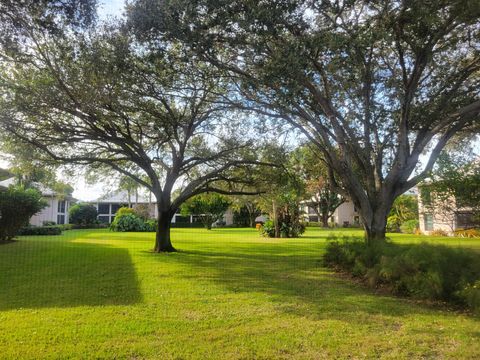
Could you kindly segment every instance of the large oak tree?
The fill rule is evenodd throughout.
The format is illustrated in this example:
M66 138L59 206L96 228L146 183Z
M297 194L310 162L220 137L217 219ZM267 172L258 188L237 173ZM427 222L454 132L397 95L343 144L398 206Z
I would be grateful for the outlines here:
M227 114L225 105L216 102L228 90L223 78L209 65L196 61L194 57L185 60L176 43L164 43L161 49L150 50L137 43L125 29L106 25L93 31L51 33L32 26L22 48L11 51L4 48L0 80L2 96L0 103L0 122L2 129L17 140L40 149L44 161L52 160L56 162L94 166L97 171L112 169L135 180L139 184L147 188L157 197L158 227L154 251L174 251L170 238L170 225L172 217L183 202L193 196L204 192L243 193L235 190L235 184L249 181L248 167L255 163L255 149L240 119L234 111Z
M331 170L331 181L338 191L347 194L360 210L368 241L384 239L388 213L395 199L427 176L441 151L455 133L464 128L478 126L480 109L479 91L480 87L480 5L478 1L464 0L404 1L353 1L269 0L263 1L235 0L135 0L129 8L129 19L138 36L153 45L160 38L179 39L220 69L229 71L244 99L237 105L286 121L301 131L321 151ZM420 161L421 154L429 154L425 162Z

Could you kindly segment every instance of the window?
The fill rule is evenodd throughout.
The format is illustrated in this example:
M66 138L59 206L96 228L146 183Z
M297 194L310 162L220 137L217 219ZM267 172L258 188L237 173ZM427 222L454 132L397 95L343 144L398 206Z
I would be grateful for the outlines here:
M111 207L111 212L112 214L116 214L116 212L123 206L120 204L112 204Z
M433 214L424 214L424 225L425 231L432 231L433 229Z
M58 207L57 212L61 214L65 214L66 206L66 201L60 201L59 199L58 203Z
M98 204L98 213L101 214L110 214L110 204L106 203L102 204Z
M422 187L420 191L421 200L424 206L428 206L432 204L432 199L431 190L427 188L423 187Z
M176 223L190 223L190 216L182 216L176 215L175 220Z
M475 218L475 214L472 212L469 211L465 212L457 212L456 215L456 227L459 228L469 228L474 227L479 225L479 221Z
M65 224L65 215L59 215L61 214L57 215L57 224L60 225Z
M98 216L98 218L99 222L104 223L109 223L110 219L110 217L108 216Z
M361 224L360 223L360 217L358 216L354 216L354 223L357 225Z

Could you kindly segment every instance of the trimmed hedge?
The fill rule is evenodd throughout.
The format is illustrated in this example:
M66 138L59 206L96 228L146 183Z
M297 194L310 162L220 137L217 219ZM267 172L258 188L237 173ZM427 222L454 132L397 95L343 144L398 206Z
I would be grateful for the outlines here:
M23 228L19 230L18 235L61 235L63 227L61 226L29 226Z
M92 224L68 224L62 225L64 228L64 230L81 229L102 229L109 228L110 224L106 223L96 223Z
M327 244L324 260L325 265L348 273L365 281L369 286L374 287L382 286L395 294L421 299L444 301L463 306L469 307L476 312L480 312L480 255L472 250L455 248L439 245L433 245L424 243L417 245L400 245L387 242L373 246L367 246L363 240L352 238L344 238L342 242L335 238Z
M197 222L199 223L171 223L171 228L204 228L204 227L203 223Z

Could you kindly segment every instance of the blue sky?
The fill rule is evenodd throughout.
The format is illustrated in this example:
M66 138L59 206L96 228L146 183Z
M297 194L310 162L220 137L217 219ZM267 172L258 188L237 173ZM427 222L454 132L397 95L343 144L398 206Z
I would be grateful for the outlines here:
M99 13L100 18L105 18L109 16L121 16L122 14L125 1L123 0L99 0L98 15Z

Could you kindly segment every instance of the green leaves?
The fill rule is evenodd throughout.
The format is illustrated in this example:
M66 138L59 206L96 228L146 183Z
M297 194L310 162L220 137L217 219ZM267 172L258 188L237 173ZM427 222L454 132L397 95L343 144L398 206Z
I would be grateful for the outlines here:
M30 218L47 206L46 202L39 191L35 189L26 189L11 186L6 191L0 191L0 242L13 239L19 230L24 226L28 225Z
M206 228L210 229L213 223L221 219L229 207L231 203L226 197L215 193L203 193L187 200L181 207L181 211L182 215L194 215L200 217Z

